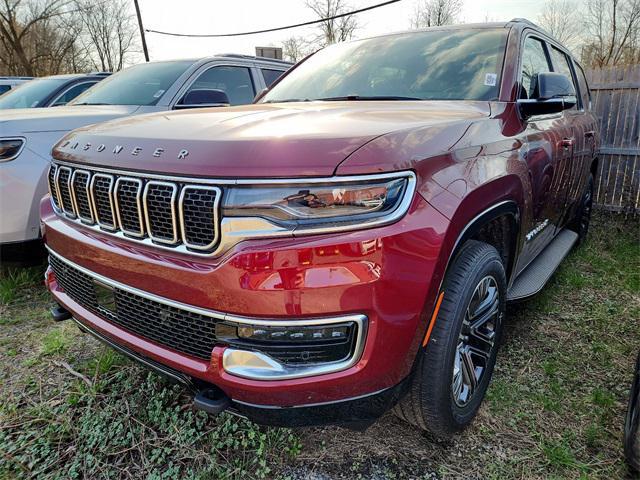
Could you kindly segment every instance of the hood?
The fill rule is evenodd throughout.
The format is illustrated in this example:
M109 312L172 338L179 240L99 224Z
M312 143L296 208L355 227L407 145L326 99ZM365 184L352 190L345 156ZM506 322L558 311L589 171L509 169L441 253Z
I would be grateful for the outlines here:
M64 106L45 108L33 108L0 110L0 136L50 131L68 131L91 124L105 121L132 114L141 107L134 105L109 105L101 106L79 105Z
M53 149L57 159L135 170L208 177L288 177L332 175L338 165L356 150L377 137L395 131L441 125L466 123L489 115L489 105L485 102L352 102L315 102L251 105L240 107L204 109L136 116L92 126L72 132Z

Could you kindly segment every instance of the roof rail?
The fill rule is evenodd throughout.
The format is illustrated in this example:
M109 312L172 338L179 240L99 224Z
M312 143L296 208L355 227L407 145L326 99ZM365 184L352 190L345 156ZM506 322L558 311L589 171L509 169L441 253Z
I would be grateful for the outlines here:
M293 63L285 60L272 58L268 57L262 57L244 54L228 53L224 53L220 54L214 55L219 57L236 58L252 59L259 60L264 60L276 62L285 64L289 65Z
M524 23L533 26L537 28L541 28L538 25L531 21L525 18L515 17L517 18L513 18L510 22L515 23Z

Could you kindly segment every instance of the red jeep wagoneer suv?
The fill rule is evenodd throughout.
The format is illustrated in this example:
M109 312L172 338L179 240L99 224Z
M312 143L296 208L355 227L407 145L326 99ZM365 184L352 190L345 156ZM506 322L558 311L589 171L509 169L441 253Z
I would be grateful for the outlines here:
M584 73L564 47L528 21L516 20L504 24L468 25L386 35L326 47L291 69L252 105L156 114L113 121L73 131L55 146L49 178L51 194L43 200L41 213L50 262L46 283L60 306L53 311L57 319L73 317L80 327L133 358L187 386L194 392L196 406L214 414L226 409L265 424L368 423L390 408L407 421L442 436L460 430L473 419L485 394L496 359L507 303L538 293L573 245L586 235L590 216L598 137Z

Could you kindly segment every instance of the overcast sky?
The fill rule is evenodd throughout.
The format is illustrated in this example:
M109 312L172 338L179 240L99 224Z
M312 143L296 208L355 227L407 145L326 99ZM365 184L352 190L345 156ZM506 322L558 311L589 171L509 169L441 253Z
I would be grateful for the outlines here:
M314 15L306 6L303 0L139 0L145 28L182 33L226 33L264 29L298 23L315 19ZM304 36L313 32L312 27L303 27L284 31L239 37L210 39L170 37L147 32L147 39L151 60L158 60L212 55L216 53L232 53L255 54L254 46L279 46L283 40L293 35ZM461 19L467 23L473 22L510 20L515 17L524 17L535 21L545 0L466 0ZM411 15L414 10L416 0L402 0L396 3L357 15L359 27L355 37L365 37L409 28ZM381 2L381 0L348 0L353 9L361 8Z

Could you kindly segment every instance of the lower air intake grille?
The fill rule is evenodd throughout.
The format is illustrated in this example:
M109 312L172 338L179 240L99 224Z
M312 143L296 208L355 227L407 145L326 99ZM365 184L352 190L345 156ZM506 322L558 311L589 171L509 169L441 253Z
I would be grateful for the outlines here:
M164 304L118 288L110 289L96 281L90 276L73 267L52 254L49 258L49 263L55 274L57 281L67 295L83 307L110 322L138 335L179 352L209 361L216 340L215 333L216 319ZM110 298L105 299L105 291Z

